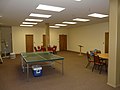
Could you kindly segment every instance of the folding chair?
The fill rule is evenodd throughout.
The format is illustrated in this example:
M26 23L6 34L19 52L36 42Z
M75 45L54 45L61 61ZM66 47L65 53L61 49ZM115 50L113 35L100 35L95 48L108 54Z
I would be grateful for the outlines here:
M99 73L100 75L103 68L103 66L108 67L105 65L107 64L103 62L103 58L102 60L98 55L94 55L94 64L92 70L92 71L96 68L98 67L99 71L100 69Z
M0 53L0 58L2 64L3 62L3 60Z
M86 53L87 57L88 63L86 66L86 68L91 64L89 63L94 63L94 60L91 60L91 56L90 56L89 52Z

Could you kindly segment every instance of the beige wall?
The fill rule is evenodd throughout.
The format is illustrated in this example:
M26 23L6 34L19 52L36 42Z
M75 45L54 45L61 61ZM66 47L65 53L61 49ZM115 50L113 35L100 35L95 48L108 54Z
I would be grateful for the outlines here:
M1 39L2 43L1 44L1 50L4 55L5 52L8 53L12 52L12 40L11 36L12 30L11 26L0 26L1 35ZM6 44L7 46L8 47L5 46Z
M94 24L86 26L82 26L75 28L69 29L68 36L68 40L69 38L68 43L68 50L79 52L79 50L80 50L78 45L81 45L85 47L82 47L82 52L84 52L85 54L86 51L93 50L96 48L96 49L100 49L103 53L104 51L104 46L105 36L105 32L108 32L108 22L104 23Z
M108 22L104 23L94 24L86 26L82 26L75 28L67 29L69 30L63 29L50 29L50 45L56 45L58 46L57 50L59 50L59 35L62 34L68 35L68 45L67 43L68 50L79 52L79 47L78 45L80 44L84 46L82 49L82 52L87 52L85 51L96 49L94 48L100 49L103 53L104 51L104 46L105 32L108 32ZM33 34L34 36L34 46L42 45L42 35L45 34L45 28L36 27L36 28L20 27L14 27L16 26L12 27L12 36L13 42L12 40L13 46L13 52L18 53L26 51L25 42L25 35L28 34Z
M35 27L36 28L32 27L33 28L27 27L21 27L17 26L19 27L13 26L12 29L12 37L13 51L14 53L18 54L22 52L25 52L26 51L25 36L27 34L33 34L34 38L34 46L43 45L42 37L44 33L45 35L45 28ZM50 45L57 45L59 47L59 34L66 34L67 36L67 30L61 29L50 29ZM57 48L58 51L60 49L58 48Z

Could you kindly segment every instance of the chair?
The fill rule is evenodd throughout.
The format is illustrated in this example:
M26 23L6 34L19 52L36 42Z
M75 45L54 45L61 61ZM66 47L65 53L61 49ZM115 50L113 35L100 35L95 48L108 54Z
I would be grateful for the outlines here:
M86 54L88 62L87 66L86 64L86 68L91 64L89 63L94 63L94 60L91 60L91 57L88 51Z
M41 46L41 50L39 51L46 51L46 48L43 46Z
M53 48L50 46L47 47L47 48L49 52L53 52Z
M34 46L34 51L37 52L37 48L35 47Z
M54 55L55 54L57 53L56 49L57 51L57 46L53 46L52 50Z
M36 51L41 51L41 50L40 46L37 46L38 50Z
M103 62L103 59L100 59L98 55L94 55L94 64L92 69L92 73L94 69L96 69L97 66L100 71L99 72L99 73L100 75L103 68L104 65L106 68L106 63Z

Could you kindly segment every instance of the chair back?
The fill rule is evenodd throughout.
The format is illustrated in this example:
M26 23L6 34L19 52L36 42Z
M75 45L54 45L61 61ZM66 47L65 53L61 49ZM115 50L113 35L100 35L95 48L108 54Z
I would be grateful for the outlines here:
M97 54L101 54L101 51L99 50L96 51Z
M94 63L98 64L102 63L100 61L100 59L98 55L94 55Z
M53 46L53 50L56 51L57 47L58 46Z
M41 51L46 51L46 48L43 46L41 46Z
M47 47L48 51L52 51L52 47L49 46Z
M53 49L53 54L55 54L57 49L57 46L53 46L52 51Z
M86 56L87 54L87 59L90 60L91 60L91 58L89 52L87 50Z
M35 47L34 46L34 51L37 52L37 48Z
M38 47L38 50L40 50L40 46L36 46Z

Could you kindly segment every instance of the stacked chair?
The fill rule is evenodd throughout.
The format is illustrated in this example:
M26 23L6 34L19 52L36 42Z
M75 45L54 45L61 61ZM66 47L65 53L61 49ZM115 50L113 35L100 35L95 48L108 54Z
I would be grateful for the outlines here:
M57 46L54 45L53 47L49 46L48 45L47 50L46 49L44 46L39 47L41 46L34 47L34 51L37 52L41 51L48 51L54 54L58 53L57 52L56 49L57 51Z

